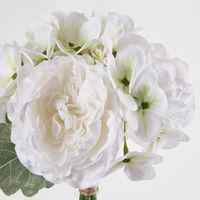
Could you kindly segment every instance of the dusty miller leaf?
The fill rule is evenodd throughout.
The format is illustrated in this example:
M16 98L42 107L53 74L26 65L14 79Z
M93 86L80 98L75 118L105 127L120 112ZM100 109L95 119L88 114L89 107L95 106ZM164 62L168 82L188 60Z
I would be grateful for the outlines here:
M21 164L16 154L15 149L15 145L11 142L10 138L11 130L11 122L10 124L8 120L7 123L8 124L4 124L0 123L0 189L7 195L11 195L15 193L19 190L20 190L20 188L24 195L29 197L35 195L40 189L45 188L49 188L54 185L53 184L47 181L41 176L35 175L32 173Z

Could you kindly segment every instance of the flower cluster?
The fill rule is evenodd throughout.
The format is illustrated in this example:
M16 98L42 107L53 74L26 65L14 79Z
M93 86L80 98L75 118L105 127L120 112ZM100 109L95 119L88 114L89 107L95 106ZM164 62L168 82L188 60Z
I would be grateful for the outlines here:
M153 165L161 162L162 158L156 153L159 148L168 149L175 147L181 142L189 140L183 129L190 120L194 110L193 90L188 82L188 65L178 58L171 57L163 46L157 43L153 44L148 42L145 38L137 33L132 19L127 16L121 16L115 13L102 13L94 12L90 18L77 12L65 13L58 11L42 20L36 21L27 31L25 45L21 46L16 43L12 45L7 44L1 47L0 58L0 122L4 124L7 116L12 123L11 139L14 144L17 155L22 164L34 174L41 175L53 183L66 182L75 187L82 189L97 185L101 178L122 167L128 178L134 181L150 179L155 176ZM118 154L123 150L123 156Z

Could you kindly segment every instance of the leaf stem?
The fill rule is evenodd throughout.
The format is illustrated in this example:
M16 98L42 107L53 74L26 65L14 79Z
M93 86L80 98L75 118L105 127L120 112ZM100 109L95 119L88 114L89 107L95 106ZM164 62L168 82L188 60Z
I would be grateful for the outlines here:
M128 152L129 152L126 139L126 135L127 123L128 122L124 121L124 146L123 151L125 156Z

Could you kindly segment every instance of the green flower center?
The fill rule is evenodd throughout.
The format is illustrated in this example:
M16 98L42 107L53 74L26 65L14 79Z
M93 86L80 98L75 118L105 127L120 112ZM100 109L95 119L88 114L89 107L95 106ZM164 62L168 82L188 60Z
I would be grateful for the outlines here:
M124 159L123 161L124 163L128 163L132 160L128 159Z
M117 53L117 51L113 49L112 52L113 56L116 57Z
M12 75L12 78L14 81L17 77L17 73L15 73Z
M146 109L148 109L150 105L149 104L147 101L145 101L141 103L141 106L143 110Z
M70 42L68 44L70 48L73 48L76 52L80 50L82 47L80 46L74 46L76 45Z
M125 77L121 80L121 82L125 87L129 86L130 81Z

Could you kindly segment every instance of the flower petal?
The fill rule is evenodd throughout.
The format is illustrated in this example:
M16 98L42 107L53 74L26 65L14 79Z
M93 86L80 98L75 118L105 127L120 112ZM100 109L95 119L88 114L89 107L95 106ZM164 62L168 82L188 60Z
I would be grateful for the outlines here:
M130 164L125 166L124 171L128 178L133 181L147 180L152 179L155 177L155 171L153 167L149 164L143 163L145 164L140 165Z
M132 44L136 45L143 49L145 53L148 53L149 52L151 48L150 45L146 39L141 36L134 33L130 33L126 34L119 42L118 47L119 50L125 48L129 45Z
M87 18L82 14L75 12L72 13L68 15L62 12L58 11L57 11L52 14L57 18L59 25L59 33L58 35L60 40L63 41L70 42L74 44L77 44L79 41L79 34L81 27L87 20Z
M160 135L161 123L161 118L159 116L153 115L150 113L146 112L145 114L139 114L138 127L138 131L136 133L137 137L142 140L145 141L151 141L158 137L159 133Z
M146 69L138 76L137 80L135 81L135 83L132 89L131 93L134 97L140 98L141 95L147 95L143 93L143 91L145 92L146 90L148 90L152 87L157 83L158 77L157 77L157 74L156 71L150 68L149 69ZM144 91L145 88L145 91Z
M162 158L158 155L153 153L139 152L130 152L126 157L126 159L130 159L130 163L129 161L125 166L124 171L129 179L133 181L146 180L147 180L151 179L155 177L155 171L153 167L152 168L152 164L157 164L161 162L162 160Z
M101 21L97 18L93 18L89 19L86 23L84 23L80 30L79 35L79 45L82 46L87 43L95 39L98 39L101 31Z
M123 105L127 108L132 111L136 111L137 109L137 105L134 99L131 95L123 93L120 89L116 89L118 90L116 91Z
M132 87L137 76L139 75L143 68L142 68L145 62L145 56L143 50L135 45L128 45L127 47L120 51L118 51L116 58L116 66L118 70L118 73L121 74L124 70L129 69L128 80L130 81L129 88L129 92L131 91Z
M184 141L188 141L189 139L189 138L186 134L181 131L177 130L170 130L172 131L168 130L170 131L164 132L164 133L162 137L163 137L164 142L162 146L163 149L168 149L175 148L180 142Z
M125 118L128 124L131 129L131 132L133 130L137 130L138 128L138 117L137 113L129 110L127 110L125 116Z

